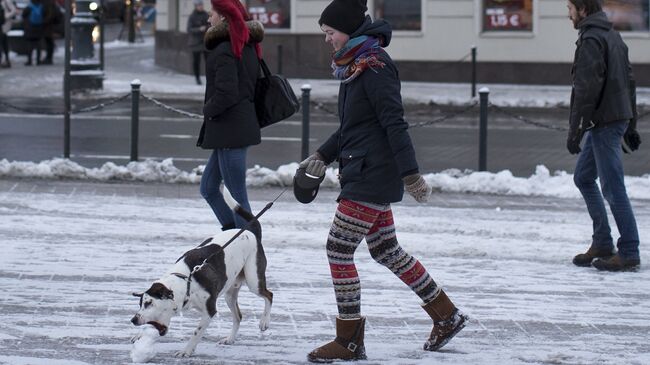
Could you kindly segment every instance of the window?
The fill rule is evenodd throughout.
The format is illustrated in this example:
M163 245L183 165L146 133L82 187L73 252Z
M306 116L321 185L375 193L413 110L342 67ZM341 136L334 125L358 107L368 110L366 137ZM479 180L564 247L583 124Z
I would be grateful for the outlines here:
M251 16L262 23L266 29L291 29L291 0L246 0L245 2Z
M394 30L421 31L422 27L422 9L421 0L374 0L374 19L384 19L388 21Z
M483 32L496 31L524 31L531 32L533 29L533 0L483 0Z
M650 1L646 0L604 0L603 9L606 12L609 19L614 25L615 29L622 31L650 31L649 7Z

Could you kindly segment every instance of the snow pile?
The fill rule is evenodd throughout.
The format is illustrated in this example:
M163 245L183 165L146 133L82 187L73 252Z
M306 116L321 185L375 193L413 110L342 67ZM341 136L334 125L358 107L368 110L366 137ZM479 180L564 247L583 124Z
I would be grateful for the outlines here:
M151 360L156 355L155 344L159 336L158 330L154 326L147 324L142 326L141 331L134 343L130 354L131 358L134 363L145 363Z
M130 162L125 167L109 162L98 168L87 168L67 159L56 158L38 163L0 160L0 178L7 177L60 179L74 179L104 181L131 181L198 184L205 165L200 165L189 172L183 171L174 166L173 159L169 158L162 161L147 160L140 162ZM567 198L578 198L580 194L573 182L573 175L562 171L557 171L552 174L544 165L539 165L531 177L515 177L508 169L497 173L453 169L423 175L434 191L464 193L477 193L507 195L544 196ZM247 174L247 185L254 187L281 187L292 186L294 174L299 165L295 162L281 166L276 170L258 166L248 169ZM650 199L650 173L640 177L626 176L626 185L629 197L636 199ZM321 187L326 188L335 188L339 186L337 169L329 168Z

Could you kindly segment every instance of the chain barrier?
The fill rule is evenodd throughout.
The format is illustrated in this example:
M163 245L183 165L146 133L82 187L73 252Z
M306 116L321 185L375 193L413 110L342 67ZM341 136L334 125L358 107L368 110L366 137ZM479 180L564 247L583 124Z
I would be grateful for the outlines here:
M37 110L29 109L21 107L8 103L1 101L0 100L0 105L16 110L26 113L32 114L56 116L64 114L61 112L42 112Z
M472 102L473 103L457 112L449 114L433 120L423 122L413 123L409 123L410 128L422 127L437 124L464 114L470 111L479 105L479 101Z
M470 51L469 53L465 55L461 58L455 61L451 61L450 63L445 64L432 68L427 69L427 72L433 72L445 69L451 67L455 65L463 62L469 58L472 54Z
M71 110L71 114L85 113L100 110L129 98L131 94L128 93L121 96L99 104L94 105L87 107L76 109ZM0 105L29 114L45 115L52 116L59 116L63 115L63 112L44 112L36 110L25 108L11 104L6 102L0 101Z
M493 109L505 115L520 121L526 124L546 129L564 132L570 130L566 127L556 126L550 125L543 123L537 122L519 115L513 113L509 111L490 102L489 102L488 106Z
M148 101L165 110L194 119L204 119L203 115L196 114L176 108L172 107L161 102L152 97L146 96L148 95L141 94L141 97Z
M72 114L81 113L86 113L103 109L107 107L122 101L129 98L132 94L128 93L117 98L110 100L109 101L92 106L87 107L73 110L71 112Z

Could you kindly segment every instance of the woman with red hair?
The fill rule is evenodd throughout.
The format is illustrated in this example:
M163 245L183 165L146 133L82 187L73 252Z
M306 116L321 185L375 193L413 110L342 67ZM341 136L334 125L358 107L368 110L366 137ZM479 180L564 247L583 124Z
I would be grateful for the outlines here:
M217 217L223 229L240 228L245 225L245 221L234 214L225 202L219 188L222 181L241 206L250 211L246 188L246 155L248 146L259 144L262 140L254 105L254 95L256 82L260 68L259 61L264 30L261 22L253 21L239 0L211 0L212 10L209 20L211 26L205 35L205 46L209 53L206 64L206 88L203 112L204 120L197 143L200 148L213 150L204 170L199 191L206 200Z

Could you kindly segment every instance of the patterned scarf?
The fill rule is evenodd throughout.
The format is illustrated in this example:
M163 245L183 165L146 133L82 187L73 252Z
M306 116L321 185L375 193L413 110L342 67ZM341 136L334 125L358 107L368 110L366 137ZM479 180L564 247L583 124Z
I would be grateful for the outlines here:
M349 40L343 48L333 54L333 59L332 63L333 75L343 83L346 84L357 78L362 73L369 68L374 71L375 67L383 68L386 64L376 59L380 49L380 43L378 37L360 36Z

